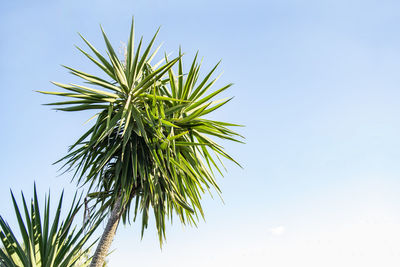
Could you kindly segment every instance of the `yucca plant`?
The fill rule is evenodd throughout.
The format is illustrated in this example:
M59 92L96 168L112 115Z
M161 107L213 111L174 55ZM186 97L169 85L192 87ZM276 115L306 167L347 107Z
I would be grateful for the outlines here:
M34 196L30 203L27 203L23 194L21 193L23 207L19 207L12 192L11 195L15 213L19 226L20 238L18 238L13 230L7 223L1 215L0 218L0 238L4 247L0 251L0 266L7 267L57 267L86 266L90 263L90 259L86 256L91 245L86 244L96 227L96 225L92 227L85 232L83 228L74 226L73 221L81 206L79 199L75 196L67 215L63 221L61 217L61 213L63 198L63 194L61 194L53 219L51 221L50 208L50 194L45 198L44 213L41 214L38 201L36 186L34 189Z
M132 23L125 57L119 59L102 28L107 50L108 59L100 54L96 48L82 37L95 56L77 48L105 73L105 77L98 77L70 67L65 67L74 75L83 79L88 85L53 83L65 90L61 92L40 92L74 99L50 104L58 106L57 110L69 111L96 110L96 119L93 126L71 146L67 155L62 160L67 170L74 169L79 184L89 184L89 196L99 201L102 210L109 212L108 222L93 259L91 266L100 266L110 246L119 222L122 217L124 224L133 210L133 221L138 213L142 213L142 234L148 223L150 206L152 208L161 245L165 235L165 222L175 212L183 223L196 224L198 217L204 215L200 201L202 193L213 187L219 194L219 189L214 177L214 172L220 172L220 156L236 162L224 151L223 147L210 138L215 137L225 140L237 141L240 136L228 127L238 125L207 119L203 117L226 104L230 99L212 102L213 98L231 86L231 83L211 93L212 85L217 81L212 77L217 67L216 66L200 80L200 65L195 57L188 72L184 73L181 51L176 58L170 59L166 56L156 64L151 63L159 48L152 52L152 47L157 35L158 31L144 49L142 39L134 47L134 27ZM173 67L177 67L174 73Z

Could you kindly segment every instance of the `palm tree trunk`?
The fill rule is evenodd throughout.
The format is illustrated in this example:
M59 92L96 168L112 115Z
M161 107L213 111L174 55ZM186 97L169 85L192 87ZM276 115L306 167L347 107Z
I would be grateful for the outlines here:
M115 203L110 216L99 243L94 254L91 262L90 267L102 267L105 261L106 256L109 250L117 229L121 216L123 212L123 207L121 207L121 197Z

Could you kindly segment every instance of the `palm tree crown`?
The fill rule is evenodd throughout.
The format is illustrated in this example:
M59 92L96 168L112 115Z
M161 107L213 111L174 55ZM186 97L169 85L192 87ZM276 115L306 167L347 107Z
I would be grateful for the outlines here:
M67 170L74 169L79 184L89 184L90 196L100 202L103 210L113 207L120 200L124 208L122 216L124 222L128 220L132 208L134 221L138 213L142 213L142 232L147 227L150 207L153 209L160 242L165 238L165 221L175 212L183 223L195 224L199 215L204 216L200 201L202 193L212 188L219 192L214 173L220 171L221 163L220 156L237 163L212 137L240 142L237 138L241 136L230 129L234 124L207 119L204 116L226 104L230 99L213 101L213 98L231 86L230 84L211 92L211 88L218 78L212 78L218 64L200 80L200 65L195 55L188 72L184 73L181 51L178 57L170 59L166 56L159 63L151 64L159 49L152 50L158 31L145 48L141 38L136 48L134 44L134 27L132 23L125 59L119 59L102 28L102 32L107 48L108 60L82 36L94 56L78 48L81 52L103 71L107 78L102 78L68 67L71 73L83 79L88 85L53 83L65 90L61 92L39 92L71 98L70 100L48 104L56 105L58 110L69 111L77 111L93 109L97 111L94 125L71 146L67 155L62 160Z

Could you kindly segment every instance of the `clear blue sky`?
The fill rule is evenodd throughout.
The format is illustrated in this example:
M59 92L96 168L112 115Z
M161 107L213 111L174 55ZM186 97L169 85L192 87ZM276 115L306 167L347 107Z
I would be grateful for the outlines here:
M84 46L76 32L81 33L99 48L104 48L99 29L100 22L116 47L127 40L131 15L135 16L137 34L150 38L160 24L162 29L158 39L166 52L175 52L181 44L188 61L198 49L204 60L204 71L222 58L220 70L224 72L219 85L230 82L236 83L227 94L236 97L216 118L247 125L239 131L246 136L246 145L226 144L226 149L242 163L244 170L231 165L224 178L219 178L225 203L205 197L206 223L200 223L197 229L183 228L177 223L167 229L167 243L161 252L158 246L156 232L152 223L141 242L139 225L120 227L113 245L116 250L109 258L109 266L189 266L236 266L312 267L329 266L400 266L400 260L400 176L400 31L400 1L339 1L162 1L83 1L69 0L65 1L4 1L0 10L0 56L1 99L0 112L2 120L0 135L1 161L0 213L15 226L10 204L9 188L30 195L34 179L42 193L50 188L56 194L64 187L70 198L75 190L75 183L70 184L71 175L58 176L57 167L50 164L65 154L67 147L83 132L88 115L56 112L40 104L52 101L51 97L40 95L33 91L55 89L50 80L68 83L76 80L59 66L63 64L94 72L95 68L74 48L74 44Z

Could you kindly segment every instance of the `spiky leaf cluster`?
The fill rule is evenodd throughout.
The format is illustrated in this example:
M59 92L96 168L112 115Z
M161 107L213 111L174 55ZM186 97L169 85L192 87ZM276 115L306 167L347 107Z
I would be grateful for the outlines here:
M214 97L226 90L231 84L217 90L211 90L217 79L212 77L218 64L200 80L200 66L196 55L188 72L184 72L181 51L176 58L170 59L166 56L160 62L153 65L152 61L159 49L152 50L158 31L145 48L141 38L137 46L134 45L134 27L132 22L125 58L119 59L102 28L103 36L106 44L108 58L104 57L92 44L82 37L94 55L77 48L106 74L107 78L102 78L68 67L71 73L83 79L89 86L53 83L65 90L61 92L40 92L74 99L48 104L59 106L55 109L66 111L97 110L95 124L71 146L68 154L63 159L66 169L74 169L79 184L89 184L90 196L101 202L102 209L107 209L113 206L115 201L122 198L125 209L123 216L124 222L128 219L132 207L134 221L138 213L142 213L142 232L147 227L150 206L153 210L161 243L165 233L165 220L175 212L183 223L196 223L199 214L204 216L200 201L202 193L212 188L220 192L214 176L215 171L220 172L220 156L235 162L213 138L236 141L240 136L228 127L240 125L206 119L204 116L226 104L230 99L214 101Z
M63 193L60 198L53 218L51 221L50 208L50 194L46 197L43 215L40 211L36 189L35 186L34 193L34 197L31 201L30 205L26 201L22 193L22 200L23 207L19 208L12 191L11 193L14 209L18 223L21 237L19 242L14 232L4 219L0 215L0 238L4 248L0 249L0 266L15 267L19 266L32 267L63 267L80 266L88 266L89 260L86 256L91 245L84 248L85 244L93 233L96 228L98 223L85 232L83 228L76 228L73 223L74 218L81 206L80 201L75 196L67 215L64 220L60 219L63 197Z

